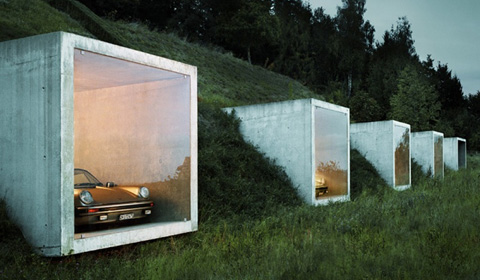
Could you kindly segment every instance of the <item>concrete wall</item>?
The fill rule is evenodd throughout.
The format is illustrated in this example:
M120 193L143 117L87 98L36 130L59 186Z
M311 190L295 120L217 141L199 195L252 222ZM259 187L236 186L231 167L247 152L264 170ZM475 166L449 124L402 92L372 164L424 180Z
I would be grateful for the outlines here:
M60 39L62 35L58 33L47 36L40 36L0 43L0 132L0 198L5 200L10 217L19 226L27 240L47 255L59 251L62 241L62 231L69 231L64 227L69 221L72 225L70 233L73 239L73 180L69 199L65 197L66 192L61 190L62 176L65 166L62 162L63 156L68 157L69 151L62 152L62 139L69 136L61 119L66 105L62 96L62 66ZM69 218L59 218L62 212L69 214ZM64 202L71 201L71 207L65 208Z
M458 170L461 168L466 168L467 164L466 160L467 156L466 140L462 138L454 137L444 138L444 161L446 166L454 170Z
M395 127L410 131L410 125L391 120L385 121L361 123L350 124L350 135L351 147L358 150L377 170L380 176L385 180L387 184L398 190L402 190L410 187L411 183L410 150L408 152L406 166L408 173L408 179L406 184L396 184L396 167L395 152L402 135L395 131ZM398 170L398 162L397 167Z
M40 253L47 256L58 256L89 251L193 231L198 228L197 195L197 74L195 67L144 53L67 33L59 32L0 43L0 83L2 87L0 94L0 132L0 198L6 201L7 209L12 220L19 225L27 241ZM142 65L168 70L163 72L188 77L189 96L186 115L189 123L190 184L187 191L190 195L189 219L185 221L162 222L139 226L135 226L94 234L75 236L74 230L73 183L74 155L74 53L76 49L97 53ZM90 78L91 86L95 86L95 75ZM87 91L94 88L82 88Z
M347 119L345 131L348 132L349 114L348 109L324 102L312 99L297 100L253 105L223 109L228 112L235 111L236 116L241 120L240 130L245 139L258 147L260 151L276 161L278 165L282 166L298 190L299 195L309 204L319 204L328 203L328 200L321 200L315 199L315 159L314 110L315 106L344 112ZM343 199L349 199L349 193L345 196L330 199L330 200ZM344 145L348 148L348 139L346 135Z
M411 144L412 158L422 167L422 171L427 174L431 174L432 177L436 177L443 178L444 171L443 168L443 133L432 131L426 131L422 132L417 132L411 133Z

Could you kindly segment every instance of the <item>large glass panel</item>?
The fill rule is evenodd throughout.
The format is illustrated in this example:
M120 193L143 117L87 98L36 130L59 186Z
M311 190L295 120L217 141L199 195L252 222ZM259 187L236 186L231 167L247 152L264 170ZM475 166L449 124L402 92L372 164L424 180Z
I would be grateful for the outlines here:
M410 148L409 129L405 127L394 125L393 133L395 148L395 186L410 185L410 158L409 156L410 152Z
M315 164L316 168L315 177L315 193L316 199L320 199L333 196L348 195L348 141L347 133L348 125L347 114L319 107L315 107Z
M444 166L443 157L443 137L442 135L434 134L434 176L436 177L443 178L444 176L444 171L443 164Z
M458 167L461 168L466 168L466 143L463 141L458 141Z
M76 224L79 228L87 223L95 224L101 219L107 219L109 227L122 227L134 224L190 220L190 77L160 69L76 49L74 59L74 163L76 170L80 168L89 172L105 186L107 182L114 182L115 186L108 188L104 192L100 192L101 186L95 186L89 190L96 204L105 206L101 211L114 209L106 206L114 204L119 205L114 211L122 210L123 216L109 213L107 217L95 217L77 224L79 212L76 198ZM149 189L149 198L154 204L151 209L135 210L128 210L128 204L140 200L138 190L141 185ZM80 185L75 188L76 196L80 189ZM133 193L130 197L121 191ZM104 226L94 226L95 230Z

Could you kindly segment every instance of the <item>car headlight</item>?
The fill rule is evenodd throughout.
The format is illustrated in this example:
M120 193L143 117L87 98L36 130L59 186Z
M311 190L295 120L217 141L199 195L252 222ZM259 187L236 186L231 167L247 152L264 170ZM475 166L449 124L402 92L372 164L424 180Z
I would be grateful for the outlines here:
M93 198L90 192L86 190L84 190L80 193L79 198L84 204L89 204L93 202Z
M144 198L148 198L149 196L149 192L148 188L144 187L142 187L139 190L139 192L138 196Z

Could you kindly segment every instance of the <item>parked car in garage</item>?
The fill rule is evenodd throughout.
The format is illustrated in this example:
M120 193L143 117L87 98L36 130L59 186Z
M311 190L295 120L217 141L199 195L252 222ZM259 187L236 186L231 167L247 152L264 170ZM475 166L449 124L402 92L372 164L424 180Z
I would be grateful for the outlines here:
M79 226L112 223L116 223L120 224L128 220L143 219L147 217L151 214L154 203L149 197L149 189L143 186L120 186L116 185L112 182L108 182L104 185L88 171L84 169L74 169L74 195L75 217L75 226Z

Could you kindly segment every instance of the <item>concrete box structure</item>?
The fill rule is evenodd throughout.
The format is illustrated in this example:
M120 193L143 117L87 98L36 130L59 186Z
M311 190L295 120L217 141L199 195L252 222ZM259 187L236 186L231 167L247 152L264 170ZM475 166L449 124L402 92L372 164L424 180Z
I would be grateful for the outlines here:
M339 201L350 200L350 169L349 136L349 109L314 99L297 100L245 106L224 109L228 112L234 111L236 116L241 120L240 130L245 139L254 145L284 168L287 174L298 189L299 195L308 203L314 205L326 204L330 201Z
M444 161L446 166L454 170L458 170L461 168L467 168L467 147L466 140L462 138L456 137L449 137L444 139Z
M388 121L383 121L351 124L350 135L352 148L357 149L377 170L379 174L388 184L397 190L403 190L411 187L411 160L410 137L410 125L396 121L392 120Z
M19 226L28 242L41 254L48 256L59 256L79 253L190 232L197 230L197 72L196 67L96 40L62 32L58 32L0 43L0 198L5 200L10 217ZM141 184L150 188L150 197L155 203L149 221L145 223L88 232L75 232L74 219L74 168L87 169L102 182L113 181L118 184Z
M443 145L444 138L443 133L433 131L425 131L423 132L415 132L411 133L411 150L412 158L422 167L422 171L427 174L431 174L432 177L440 178L444 177Z

